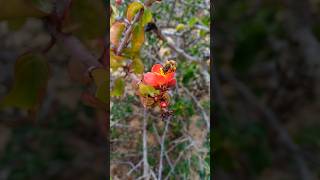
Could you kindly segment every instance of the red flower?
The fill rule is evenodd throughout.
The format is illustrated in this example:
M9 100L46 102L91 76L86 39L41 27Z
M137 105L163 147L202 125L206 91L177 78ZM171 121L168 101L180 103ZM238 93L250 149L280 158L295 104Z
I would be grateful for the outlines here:
M176 72L172 72L166 73L163 71L163 66L160 64L154 64L151 70L152 71L145 74L144 73L143 82L146 84L152 86L156 88L163 87L167 87L167 88L175 85L176 83L176 81L174 77L175 73Z

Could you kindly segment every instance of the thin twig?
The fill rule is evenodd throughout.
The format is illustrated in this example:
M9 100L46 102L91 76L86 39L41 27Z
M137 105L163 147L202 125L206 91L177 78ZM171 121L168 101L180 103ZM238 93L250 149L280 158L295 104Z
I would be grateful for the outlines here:
M169 117L166 121L165 129L162 136L161 141L161 146L160 159L159 166L158 179L161 180L162 178L163 161L163 160L165 145L165 140L168 128L170 122L170 118Z
M157 178L154 171L151 169L150 170L151 176L155 179L153 180L157 180Z
M172 49L178 54L184 58L188 60L195 61L199 61L199 59L192 56L191 56L181 49L171 42L167 40L167 38L162 34L161 30L157 28L155 31L156 34L158 38L167 43L168 46Z
M153 124L153 128L155 132L157 139L159 143L160 144L161 144L161 140L158 132L156 127L154 123ZM171 168L173 167L172 164L172 163L168 155L168 151L165 151L165 154L164 154L168 163Z
M184 150L180 152L178 157L175 162L173 166L173 168L171 168L168 174L165 178L165 180L166 180L170 177L171 173L173 173L175 169L176 166L184 154L185 152L186 151L191 147L193 146L191 144L187 146Z
M202 106L196 98L188 89L181 85L182 89L191 97L196 104L198 108L202 114L203 117L205 121L207 126L207 130L210 131L210 120L207 114Z
M116 51L116 55L120 55L123 50L127 44L128 41L131 36L134 26L140 19L144 13L144 8L141 8L138 13L134 16L134 18L127 28L124 34L124 36L121 40L120 44ZM154 2L157 2L154 0L148 0L143 4L147 7L151 6Z
M169 26L171 21L173 18L172 19L173 15L173 14L175 11L177 1L175 0L173 2L173 3L169 16L168 20L167 21L167 26Z
M169 153L175 149L173 148L175 148L179 145L183 143L185 143L183 142L190 140L187 138L183 138L183 139L172 143L174 143L174 145L173 145L168 149L166 153Z
M133 171L137 171L135 170L140 166L143 161L142 159L141 161L134 166L133 167L127 174L128 177Z
M144 4L146 7L150 7L154 2L157 2L157 0L146 0Z
M134 26L140 19L143 14L144 10L142 9L140 9L138 13L135 16L133 20L129 25L126 30L124 34L124 36L121 40L120 44L116 51L116 55L120 55L121 53L128 41L131 36Z
M148 151L147 148L147 110L148 109L144 108L143 126L143 177L145 177L145 179L149 179L149 166L147 152Z
M163 34L161 30L158 28L154 30L155 33L159 39L167 43L168 46L180 56L189 61L195 61L199 63L202 67L204 70L199 72L203 75L203 76L205 80L207 85L211 84L210 83L210 76L208 72L208 68L204 61L201 61L199 58L195 57L192 56L187 53L182 49L176 46L173 42L169 41L168 40Z

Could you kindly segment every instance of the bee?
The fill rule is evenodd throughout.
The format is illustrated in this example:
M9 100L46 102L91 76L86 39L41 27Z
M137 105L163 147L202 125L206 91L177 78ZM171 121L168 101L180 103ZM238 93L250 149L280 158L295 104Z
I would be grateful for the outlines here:
M171 73L176 71L176 67L177 65L175 61L173 60L167 60L165 63L163 68L162 69L164 73L164 74Z

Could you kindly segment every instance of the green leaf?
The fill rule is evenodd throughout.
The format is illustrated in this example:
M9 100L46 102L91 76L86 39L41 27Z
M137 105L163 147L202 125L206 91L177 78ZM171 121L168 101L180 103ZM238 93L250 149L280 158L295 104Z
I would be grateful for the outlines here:
M141 19L137 25L135 25L132 35L131 46L130 52L131 50L134 54L135 53L139 52L145 40L145 37L144 26L148 23L152 21L152 14L150 10L149 9L145 9L144 13Z
M105 69L101 68L97 68L92 71L91 74L97 87L96 93L96 97L104 103L108 102L107 101L108 82L107 76L108 78L109 72Z
M135 16L140 9L144 8L143 4L139 2L134 2L130 4L129 5L127 9L127 19L128 21L132 21Z
M139 56L140 52L138 51L133 51L131 47L129 48L124 48L122 52L123 56L127 57L129 59L133 59L135 57Z
M114 97L118 97L122 96L124 92L125 84L124 80L121 78L119 78L115 80L114 86L112 91L111 92L111 96Z
M43 17L48 15L48 14L42 11L35 6L34 5L32 2L24 0L0 0L0 20L4 20L16 18L35 17L39 17L37 18Z
M117 69L123 65L123 61L125 58L121 56L118 56L113 53L113 51L110 51L110 66L112 70L116 70Z
M131 66L133 70L134 73L138 74L142 74L144 71L144 65L141 59L139 58L134 58L132 63Z
M207 33L205 30L200 30L199 34L201 38L202 37L205 37Z
M140 51L140 49L142 46L145 40L144 27L141 22L137 25L136 25L133 31L131 45L131 51L136 52Z
M14 82L13 86L11 90L7 96L5 96L1 103L1 107L6 107L10 106L25 109L31 109L35 108L39 103L41 99L41 95L42 95L46 87L49 75L49 68L47 63L42 55L27 54L20 57L17 61L15 65L15 69Z
M154 96L159 94L160 92L160 91L155 89L154 87L141 83L139 85L139 91L141 95L145 96L149 95L153 97Z
M195 17L191 18L188 22L188 24L191 28L192 27L198 22L198 19Z
M146 9L145 8L144 13L141 19L141 23L143 27L148 23L152 21L152 12L148 9Z

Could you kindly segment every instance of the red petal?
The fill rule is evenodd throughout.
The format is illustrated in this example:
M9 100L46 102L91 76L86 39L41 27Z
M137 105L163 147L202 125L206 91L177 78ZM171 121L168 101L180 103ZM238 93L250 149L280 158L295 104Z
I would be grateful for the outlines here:
M150 72L149 72L145 74L144 75L143 80L145 84L153 86L157 86L158 85L157 80L157 78L155 74Z
M177 85L176 84L176 79L171 79L168 83L168 85L169 87Z
M174 78L175 73L173 72L171 73L169 73L165 75L165 78L168 80L170 80Z
M155 66L154 64L152 68L151 71L152 72L160 73L160 68L164 67L160 64L155 64Z
M155 79L157 83L159 86L162 85L166 84L167 83L167 79L165 78L166 77L159 74L154 73L155 75Z

